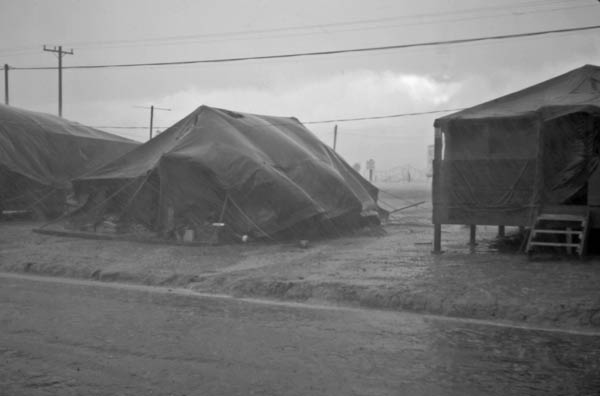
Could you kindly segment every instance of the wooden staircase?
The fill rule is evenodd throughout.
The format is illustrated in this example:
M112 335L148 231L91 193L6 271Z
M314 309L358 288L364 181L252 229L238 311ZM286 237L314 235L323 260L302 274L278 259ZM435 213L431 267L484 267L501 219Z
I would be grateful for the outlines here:
M575 210L572 209L564 210L570 213L556 213L556 209L549 213L549 212L542 211L536 218L531 228L528 239L526 249L526 253L531 255L536 247L553 247L564 248L567 254L575 253L580 257L584 256L586 252L586 246L590 223L589 211L587 209Z

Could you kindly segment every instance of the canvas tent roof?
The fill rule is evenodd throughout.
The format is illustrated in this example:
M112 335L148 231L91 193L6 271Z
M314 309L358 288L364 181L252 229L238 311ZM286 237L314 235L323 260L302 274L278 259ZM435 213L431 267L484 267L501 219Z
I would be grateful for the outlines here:
M377 210L377 189L363 178L332 150L321 142L295 118L255 115L202 106L150 141L118 159L76 180L83 186L144 178L156 173L160 179L160 203L175 207L180 213L200 202L220 211L225 194L232 204L228 208L232 212L230 222L236 223L238 229L259 227L269 233L275 233L313 216L322 215L331 218L351 213L359 214Z
M435 126L445 128L449 123L459 120L470 120L514 117L539 117L544 121L570 113L581 112L600 112L600 67L593 65L585 65L556 77L524 89L467 109L436 119Z
M599 194L599 183L589 183L600 161L600 66L586 65L559 76L491 101L437 119L434 125L442 130L444 139L436 139L436 146L443 149L442 157L438 158L439 172L435 173L434 223L472 224L528 225L539 207L545 205L586 205L590 194Z
M72 179L121 155L139 145L139 143L55 116L4 105L0 105L0 167L32 180L42 185L58 188L68 188Z

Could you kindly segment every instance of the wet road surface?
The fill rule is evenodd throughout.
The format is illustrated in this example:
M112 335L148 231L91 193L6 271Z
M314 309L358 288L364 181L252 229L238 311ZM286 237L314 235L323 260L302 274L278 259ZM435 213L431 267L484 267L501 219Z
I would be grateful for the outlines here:
M600 335L558 332L496 326L480 323L389 312L259 303L227 298L213 298L176 290L8 275L0 275L0 395L396 395L600 395Z

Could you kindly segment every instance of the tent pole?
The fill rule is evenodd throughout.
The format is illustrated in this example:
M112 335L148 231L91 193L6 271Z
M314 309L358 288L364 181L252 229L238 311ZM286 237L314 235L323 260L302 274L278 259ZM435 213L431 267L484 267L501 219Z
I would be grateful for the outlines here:
M434 155L433 162L432 189L433 211L434 235L433 246L433 254L441 254L441 225L439 217L440 189L440 174L441 168L442 146L442 131L440 127L435 127L434 136Z

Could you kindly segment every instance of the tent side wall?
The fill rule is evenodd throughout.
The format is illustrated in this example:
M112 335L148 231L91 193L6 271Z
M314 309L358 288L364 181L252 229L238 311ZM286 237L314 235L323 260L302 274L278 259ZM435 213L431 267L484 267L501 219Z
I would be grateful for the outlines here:
M61 214L65 208L67 190L45 185L17 173L11 171L0 164L0 218L3 210L12 211L29 211L33 212L36 218L41 219L55 217Z
M71 181L84 173L133 149L138 143L53 116L0 105L0 207L5 210L31 211L39 218L56 218L68 207L67 198L73 191Z
M159 182L157 172L152 172L145 176L126 179L94 179L74 180L75 193L79 201L84 203L81 207L69 215L69 220L73 226L86 231L92 226L96 232L96 226L109 217L125 224L140 224L150 231L157 226L158 210Z
M433 220L435 224L506 225L523 226L529 224L539 202L539 181L541 177L538 157L540 153L540 132L539 123L534 120L524 118L518 119L462 120L450 123L436 133L440 135L436 140L436 154L433 178L434 205Z
M185 227L198 229L218 221L225 208L225 192L219 189L209 171L200 165L171 156L163 156L157 169L159 182L158 220L155 229L167 234L178 228Z

